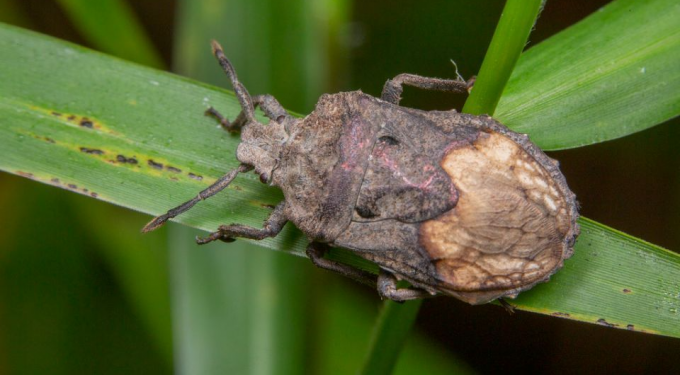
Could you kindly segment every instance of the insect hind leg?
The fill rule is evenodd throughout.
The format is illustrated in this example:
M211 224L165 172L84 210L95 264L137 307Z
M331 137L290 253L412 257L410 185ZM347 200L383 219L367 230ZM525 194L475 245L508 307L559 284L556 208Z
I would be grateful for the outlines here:
M409 300L434 297L434 295L425 290L416 288L398 288L396 278L389 272L381 270L377 281L378 294L384 299L389 299L398 302L403 302Z
M376 276L370 273L348 265L324 258L324 254L328 251L328 246L325 244L317 242L311 242L306 249L306 253L308 257L314 265L320 268L335 272L367 285L375 287L376 283Z

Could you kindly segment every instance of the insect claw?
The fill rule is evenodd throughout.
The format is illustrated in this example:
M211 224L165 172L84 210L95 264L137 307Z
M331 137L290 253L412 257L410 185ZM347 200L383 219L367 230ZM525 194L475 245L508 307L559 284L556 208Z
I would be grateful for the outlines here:
M223 53L223 49L221 45L217 41L213 39L212 41L211 39L211 45L213 54L216 54L217 52L218 51Z
M164 214L155 218L144 226L142 229L142 233L146 233L154 230L164 225L166 221L167 221L169 217L168 214Z
M215 240L210 237L204 237L196 236L195 239L196 243L200 245L209 243Z

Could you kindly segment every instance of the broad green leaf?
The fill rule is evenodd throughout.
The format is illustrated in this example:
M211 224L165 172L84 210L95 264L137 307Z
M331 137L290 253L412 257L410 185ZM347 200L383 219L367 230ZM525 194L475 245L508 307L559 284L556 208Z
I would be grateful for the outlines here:
M102 205L99 210L92 205L77 205L81 218L79 224L92 233L97 233L93 237L97 245L92 247L106 262L133 307L151 334L157 347L169 366L173 363L173 359L168 270L163 266L168 264L166 241L151 243L120 234L138 224L125 218L110 220L117 212L113 207ZM162 68L164 64L134 13L123 0L103 0L94 2L85 0L57 0L83 37L98 49L122 58L156 68Z
M680 112L680 8L678 0L619 0L613 2L579 23L530 49L522 55L503 95L494 116L513 130L530 134L532 140L543 149L552 150L579 147L617 138L643 130L677 116Z
M530 291L521 294L512 304L525 310L635 331L680 337L680 258L677 254L585 218L579 221L582 232L577 242L573 257L566 261L564 269L553 276L550 282L538 285Z
M164 212L170 204L190 198L225 172L238 164L233 157L238 138L219 130L212 120L204 117L201 112L211 103L229 117L235 116L240 109L231 93L186 79L115 59L66 43L8 26L0 26L0 43L4 56L0 61L0 139L0 169L138 210L155 214ZM680 303L680 296L672 293L672 280L680 280L680 257L651 245L620 235L615 231L583 221L584 231L579 240L574 258L566 262L567 267L558 273L554 281L523 294L521 307L545 313L569 313L572 318L595 322L601 318L616 324L633 324L636 328L671 336L680 336L680 317L672 310ZM223 193L201 204L177 221L209 231L226 220L258 226L270 210L262 204L274 204L281 198L280 191L262 185L252 173L240 177ZM288 226L276 239L260 242L264 246L299 254L306 241L292 226ZM644 306L612 287L613 280L628 280L625 287L653 302ZM587 245L601 253L616 253L615 257L604 263L594 262L578 253ZM650 280L662 280L653 291L642 288ZM665 311L648 308L655 303L670 307ZM609 305L625 306L613 314ZM588 308L588 315L575 311ZM586 295L579 292L586 289L594 291ZM609 303L600 304L605 296ZM645 313L648 319L640 320Z

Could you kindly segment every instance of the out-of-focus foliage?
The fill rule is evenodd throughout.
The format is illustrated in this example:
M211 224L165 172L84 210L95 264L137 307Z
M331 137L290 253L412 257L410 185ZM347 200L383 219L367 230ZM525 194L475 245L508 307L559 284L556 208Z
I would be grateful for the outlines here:
M163 236L157 236L147 242L138 240L137 228L144 223L145 217L94 203L91 199L69 195L57 190L31 184L6 175L0 177L0 203L3 213L0 217L0 299L0 374L6 362L9 369L25 368L27 372L70 373L75 372L169 372L168 356L170 347L167 302L161 294L147 299L150 293L163 292L165 287L158 280L167 280L157 265L165 262L165 254L152 252L149 248L162 248ZM405 71L433 76L453 76L453 68L446 62L451 58L455 59L465 76L475 73L503 1L480 4L484 10L471 6L458 6L454 14L440 11L450 5L434 1L412 7L408 6L394 7L386 13L380 2L358 3L354 12L355 23L339 25L344 39L353 46L354 85L344 86L348 89L360 88L376 95L385 79ZM377 313L374 307L365 309L370 303L344 294L329 301L327 293L344 293L318 285L314 289L324 297L309 298L321 304L314 308L315 314L307 328L320 337L307 352L315 354L308 359L319 374L346 368L354 372L358 365L347 359L364 356L368 330L373 322L369 315ZM652 181L650 173L640 175L635 173L662 165L680 165L677 153L660 154L658 147L638 144L619 160L625 167L617 167L615 157L592 183L579 182L570 177L570 184L584 184L588 188L577 192L582 196L594 189L599 180L607 181L612 170L629 175L630 183L597 198L597 202L616 202L606 207L607 212L618 212L637 199L646 204L640 206L643 212L653 212L656 197L670 210L680 211L680 199L662 199L664 192L680 185L678 177L669 180L668 187L649 185ZM547 368L551 363L563 370L576 363L605 361L609 358L618 358L616 364L629 370L640 367L631 366L647 360L647 369L662 366L673 343L669 341L649 341L651 337L622 332L613 335L612 330L589 328L587 340L575 350L587 351L590 345L596 345L599 337L617 336L617 350L594 357L590 355L594 349L580 356L570 356L569 366L559 365L565 351L544 364L522 361L522 368ZM495 307L477 307L460 321L442 313L435 333L447 330L449 326L464 328L478 321L473 333L466 336L452 335L449 340L464 340L465 344L460 352L466 354L477 368L489 368L498 356L497 344L482 349L477 344L485 334L493 336L495 342L506 342L505 332L510 331L508 325L522 324L524 315L515 318L512 323L488 333L488 322L476 320L477 313L494 311ZM204 207L213 214L212 221L203 224L209 229L222 222L225 210L233 210L236 204L245 204L246 209L230 213L243 216L252 208L254 215L244 221L258 226L267 211L258 206L261 201L276 201L278 193L262 188L254 179L239 179L247 194L255 192L256 202L227 198L217 198L215 209ZM415 363L415 369L436 368L445 373L456 365L443 350L452 346L434 344L414 338L408 342L396 371L411 367L403 363ZM192 132L202 132L215 124L194 110L204 104L190 94L178 99L174 91L185 87L165 85L151 96L161 108L188 102L177 120ZM214 135L220 138L220 150L209 150L210 142L202 146L204 152L214 152L213 157L220 162L213 167L198 155L198 167L210 171L205 176L217 176L233 164L230 138L217 130ZM565 327L570 333L561 341L524 351L515 357L518 361L527 353L548 352L556 345L570 346L585 329L566 322L548 319L553 326ZM662 281L662 287L650 289L655 294L659 294L659 303L635 302L648 310L667 308L666 313L672 316L673 292L678 287ZM122 171L114 169L94 176L104 183L101 191L121 191L120 187L135 181L141 174L120 175L123 185L109 178ZM75 91L74 81L62 80L60 84L50 86L49 79L39 76L39 81L47 84L35 91L34 99L49 102L47 92ZM442 98L429 94L407 90L403 104L430 108ZM584 257L573 265L601 262L600 255L612 256L615 263L618 255L610 252L606 243L597 250L589 246L579 252ZM87 97L114 93L111 87L98 88L87 83L83 105L65 100L60 105L67 108L86 108L90 101ZM237 108L229 95L207 90L225 113L234 114ZM639 235L645 233L644 222L656 223L662 215L656 214L641 220L633 215L621 214L630 222L640 222L632 233ZM8 0L2 0L3 9L14 10L19 16L12 18L10 12L3 12L2 20L17 22L26 8ZM622 189L633 193L643 180L652 193L648 196L638 194L617 200L616 193ZM466 46L457 48L444 47L432 26L445 24L452 46ZM655 268L662 258L632 257L625 260L639 266ZM190 196L202 185L198 182L179 180L181 196ZM94 165L94 156L85 155L76 148L65 154L70 158ZM152 117L126 122L130 129L152 126L159 120ZM152 210L159 212L178 199L162 193ZM510 345L505 345L504 353L513 348L523 348L532 337L515 337ZM610 240L621 241L623 248L637 246L637 242L615 234ZM541 341L550 343L557 339L554 330L547 329L541 333ZM79 191L84 187L73 173L62 173L64 186L70 185L68 179L77 182ZM598 167L599 159L578 162L582 171ZM79 68L85 78L101 72L90 65ZM154 197L158 192L145 190L136 184L131 190L138 189L141 196ZM612 295L630 296L617 287L607 284L605 279L603 286L612 288ZM124 221L126 225L107 225L103 217ZM183 137L174 136L161 139L169 146ZM537 34L541 34L547 19L545 13L537 27ZM569 163L572 154L564 154L566 171L575 169ZM287 108L300 98L281 97ZM5 103L5 109L19 113L21 106ZM513 368L513 358L503 358L504 369ZM601 228L589 224L587 228L598 235L592 238L598 240ZM626 320L605 320L603 324L625 325ZM270 59L279 64L288 61L273 53ZM67 138L77 133L77 126L61 134ZM484 352L477 362L468 354L475 351ZM132 74L142 88L146 76ZM172 178L170 171L158 171L160 178ZM566 279L542 286L559 288ZM243 342L232 342L230 347L243 349ZM288 244L293 233L287 231L283 242ZM548 2L548 13L552 4L557 8L569 5ZM584 204L584 211L592 210L597 204ZM409 27L399 27L400 20L408 20ZM645 168L635 164L648 162L658 160ZM531 326L544 324L545 319L537 319ZM125 91L133 96L136 89L130 86ZM211 251L217 252L231 250L222 246ZM667 7L667 18L677 8ZM103 106L86 115L100 114ZM216 310L213 319L225 318ZM195 48L207 54L207 49L202 45ZM238 275L225 272L224 277L233 278ZM669 235L664 243L672 244L674 240ZM528 299L543 295L539 293L527 295ZM449 107L450 98L446 97L443 106ZM249 45L247 39L241 39L245 49ZM59 69L41 69L48 73L53 73ZM426 325L431 325L432 315L428 315ZM140 107L154 104L148 99ZM291 42L283 40L279 44L283 47ZM132 242L147 248L136 249ZM38 142L25 137L22 142ZM115 253L116 248L130 251ZM458 306L454 300L450 302L451 307ZM677 187L673 196L680 197ZM332 76L335 81L344 74ZM226 195L240 194L230 190ZM337 62L337 55L328 62ZM614 143L604 147L614 149ZM392 54L399 50L398 59ZM631 157L630 153L636 153L639 157ZM6 122L0 122L0 127L6 126ZM40 153L31 156L40 159ZM45 77L58 78L46 73ZM650 279L651 286L656 279Z

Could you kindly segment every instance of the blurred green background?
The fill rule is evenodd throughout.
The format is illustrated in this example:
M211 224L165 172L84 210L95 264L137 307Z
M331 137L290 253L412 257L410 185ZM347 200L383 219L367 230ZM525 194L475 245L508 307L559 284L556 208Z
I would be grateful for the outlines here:
M2 172L0 176L0 374L133 373L354 373L363 360L380 301L372 290L314 268L309 261L238 243L197 248L192 242L193 230L171 225L164 233L141 236L139 230L149 217ZM308 114L320 93L359 89L378 96L385 80L403 72L453 78L452 58L464 77L477 73L504 1L337 1L233 1L105 1L88 3L75 0L0 0L0 21L18 25L136 61L228 87L209 52L208 40L219 38L251 93L273 93L288 110ZM430 372L566 372L599 373L680 372L679 340L611 329L526 313L510 316L497 306L468 306L449 297L425 301L414 332L396 368L397 373ZM582 215L667 248L680 249L680 149L680 128L676 119L644 132L604 144L550 154L561 161L562 169L582 205ZM607 1L548 2L529 40L534 45L595 11ZM402 104L431 110L461 106L463 97L406 90ZM119 18L136 20L141 27L102 20ZM204 347L197 337L213 333L212 345Z

